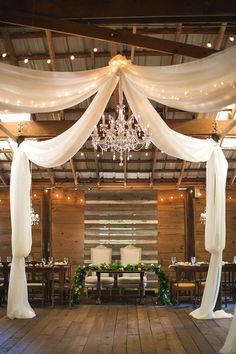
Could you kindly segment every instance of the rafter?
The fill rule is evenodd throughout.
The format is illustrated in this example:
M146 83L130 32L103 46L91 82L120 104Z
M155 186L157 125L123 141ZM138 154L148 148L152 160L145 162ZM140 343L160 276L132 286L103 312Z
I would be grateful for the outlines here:
M52 169L48 168L47 167L47 171L52 185L56 184L55 183L55 179L54 175L52 171Z
M45 139L57 136L72 126L76 121L63 120L65 121L37 121L21 122L21 134L26 138ZM214 119L169 119L165 121L168 126L172 129L183 134L194 136L209 137L213 132L213 125ZM14 141L18 136L18 131L19 127L18 123L10 122L0 122L0 139L4 139L8 137L12 137ZM223 135L232 136L230 137L236 136L236 120L233 120L229 125L229 121L218 121L218 133Z
M177 187L178 189L181 184L184 174L184 172L187 162L184 160L182 163L182 167L180 173L177 184ZM192 169L191 170L192 172Z
M28 26L60 32L69 35L82 36L108 42L123 44L149 49L160 51L165 53L178 54L195 58L202 58L211 54L215 53L215 49L201 47L189 44L175 42L175 41L166 40L154 37L144 36L137 34L133 34L128 31L122 31L106 28L104 28L88 24L83 24L76 22L56 19L52 17L40 16L34 16L33 21L32 20L32 15L28 13L5 8L4 11L0 12L0 22L24 26Z
M98 151L94 150L94 155L95 165L96 177L97 181L97 185L100 185L100 181L99 166L98 161L97 152Z
M0 179L2 183L6 186L8 185L7 181L2 171L0 171Z
M70 164L71 168L74 181L75 186L79 185L78 184L77 176L76 174L76 170L73 158L70 159Z
M37 15L53 16L61 20L65 18L69 20L75 19L81 22L82 21L89 23L94 22L125 23L123 22L135 23L149 21L149 23L177 22L180 17L185 18L185 22L209 22L223 21L222 18L235 18L236 6L234 1L224 1L220 0L210 1L200 1L190 2L185 0L180 2L173 1L163 2L159 2L158 7L155 0L141 1L129 0L128 4L126 0L101 2L98 6L94 7L94 0L80 0L82 1L71 0L65 4L64 0L58 0L55 2L50 2L47 0L42 0L36 3L31 1L21 0L12 0L7 2L3 2L2 8L6 10L18 9L23 11L27 11L31 14L32 22Z
M232 186L233 185L236 178L236 168L235 168L230 179L229 184L230 185Z
M154 181L154 176L156 168L156 166L158 155L158 150L155 146L154 148L154 154L152 164L152 170L150 178L150 184L152 185Z

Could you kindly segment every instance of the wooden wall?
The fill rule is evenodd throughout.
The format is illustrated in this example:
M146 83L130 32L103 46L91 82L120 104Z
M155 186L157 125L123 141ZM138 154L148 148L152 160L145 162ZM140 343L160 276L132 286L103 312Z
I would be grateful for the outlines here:
M54 191L33 191L33 207L40 216L40 224L32 227L33 233L33 242L31 255L36 259L40 259L45 253L52 254L57 260L67 256L76 264L90 261L90 248L96 246L102 240L114 239L119 240L125 239L136 240L136 245L143 248L143 261L152 263L157 260L167 269L172 255L176 256L178 260L186 260L187 254L187 247L186 236L188 232L186 225L187 204L186 191L132 191L87 191L85 195L80 191L71 191L66 192L53 190ZM231 261L236 254L236 190L227 191L226 206L226 247L222 258L227 261ZM195 240L193 250L198 261L209 260L210 256L204 247L204 226L200 222L200 214L205 208L205 196L203 191L199 198L193 198L194 222L193 235L187 235ZM11 254L10 238L11 234L9 198L9 191L0 191L0 256L4 259ZM113 245L113 260L119 259L119 250L122 244L118 243Z
M108 243L112 250L113 260L120 260L120 248L127 246L128 242L134 243L138 247L142 247L142 261L148 263L157 262L157 232L156 191L140 191L93 191L87 192L85 197L86 201L85 212L85 242L84 246L85 262L91 263L90 248L95 247L101 243Z
M84 199L84 193L77 191L64 192L62 191L53 191L51 194L51 227L50 254L56 259L61 260L65 257L69 258L73 264L82 264L84 261Z
M158 229L157 247L158 251L158 258L159 262L163 265L164 269L167 269L170 262L171 256L176 256L177 260L181 261L185 260L186 249L185 244L185 192L175 191L158 191L157 209Z

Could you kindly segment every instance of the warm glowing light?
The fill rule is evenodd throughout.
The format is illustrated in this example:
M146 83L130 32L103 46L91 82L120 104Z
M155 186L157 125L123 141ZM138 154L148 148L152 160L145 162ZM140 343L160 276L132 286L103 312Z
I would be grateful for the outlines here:
M81 199L80 198L80 202L83 202L85 200Z
M173 200L174 197L173 196L169 197Z
M7 53L5 51L3 54L2 52L2 56L4 59L7 55Z
M47 63L50 64L51 63L51 59L47 59Z
M67 198L69 201L71 199L69 195Z
M37 194L36 193L32 196L37 197Z
M82 156L84 156L84 153L82 152L79 154Z
M45 193L48 193L48 189L45 189Z
M229 199L230 200L233 198L230 196Z
M93 50L93 52L98 52L98 48L94 47Z
M234 42L235 39L234 36L229 36L229 40L232 42Z
M98 159L100 156L100 154L97 154Z
M208 48L211 48L212 47L212 43L211 42L207 42L207 44L206 44Z
M159 199L162 201L165 199L161 198Z
M74 60L75 58L74 54L73 56L72 54L70 57L70 60Z
M56 197L59 197L59 194L56 194Z
M146 151L145 156L148 156L148 152L147 153Z
M183 194L180 194L180 197L183 197Z
M29 59L27 58L26 59L25 57L24 62L26 65L29 61Z

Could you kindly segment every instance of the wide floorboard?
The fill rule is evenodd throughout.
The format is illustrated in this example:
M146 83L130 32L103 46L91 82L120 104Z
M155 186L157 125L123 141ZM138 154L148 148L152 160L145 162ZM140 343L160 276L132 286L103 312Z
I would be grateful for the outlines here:
M23 353L32 354L36 353L91 354L97 353L102 354L136 354L140 353L147 354L168 354L172 353L179 354L196 354L200 353L209 354L217 353L224 343L231 320L227 319L215 320L195 320L189 316L190 308L180 309L168 307L158 307L151 305L97 305L86 304L70 308L48 308L36 309L37 316L30 320L9 320L5 315L5 309L0 309L0 353L10 353L18 354ZM233 312L232 308L228 311Z

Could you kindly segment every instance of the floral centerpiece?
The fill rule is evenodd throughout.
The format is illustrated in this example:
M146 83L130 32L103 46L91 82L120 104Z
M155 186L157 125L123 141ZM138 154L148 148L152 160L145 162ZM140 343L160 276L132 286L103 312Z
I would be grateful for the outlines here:
M88 272L100 270L115 271L121 271L121 272L125 270L130 271L153 271L157 275L159 282L159 290L156 301L157 305L170 305L169 282L168 277L159 264L149 264L143 263L133 264L129 264L126 266L116 263L112 263L108 264L104 263L99 265L90 264L88 265L78 266L74 278L74 282L73 303L79 303L85 277Z

